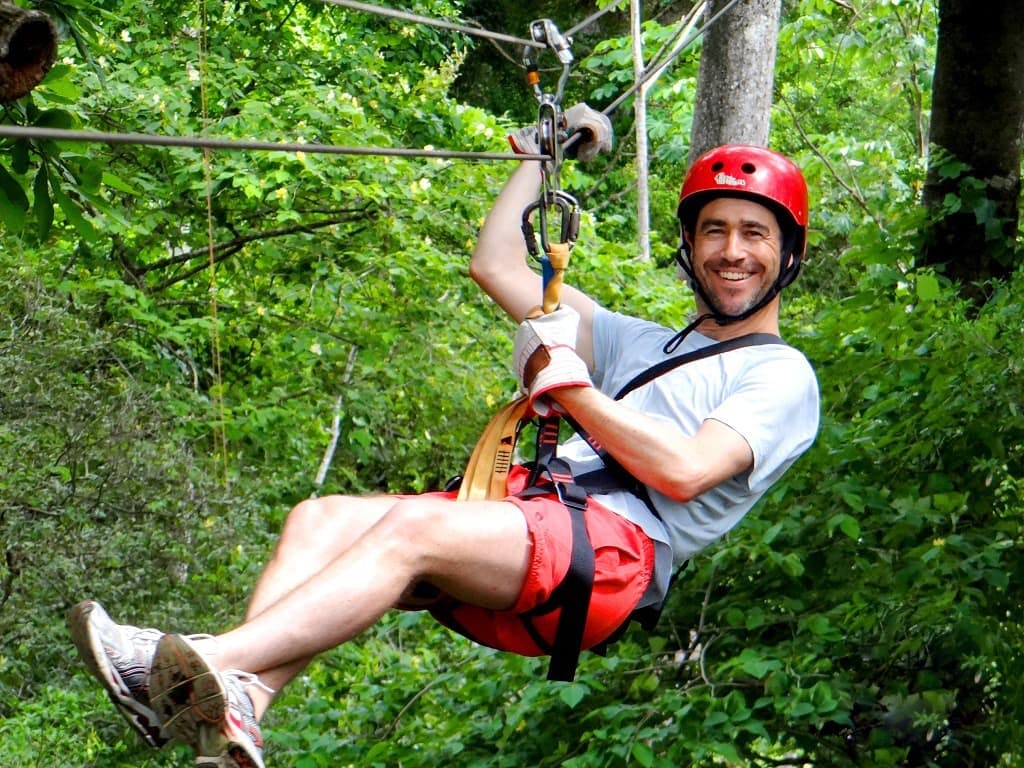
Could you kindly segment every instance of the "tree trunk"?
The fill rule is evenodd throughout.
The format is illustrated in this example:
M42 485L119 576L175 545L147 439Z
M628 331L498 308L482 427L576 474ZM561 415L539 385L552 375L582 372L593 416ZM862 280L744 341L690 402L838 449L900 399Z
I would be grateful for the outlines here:
M768 140L781 0L749 0L736 4L715 22L705 33L700 63L689 158L691 162L708 149L726 143L741 143L765 146ZM728 0L710 0L705 17L710 19L727 5Z
M27 10L6 0L0 0L0 102L7 103L17 100L31 91L41 82L54 63L58 46L57 33L53 23L49 17L37 10Z
M943 268L949 277L966 282L1004 277L1011 272L1019 216L1020 170L1024 132L1024 6L1019 0L940 0L937 52L934 77L932 116L929 139L932 146L923 200L934 221L928 228L922 263ZM946 203L958 200L959 210L945 208ZM967 168L957 176L956 167Z

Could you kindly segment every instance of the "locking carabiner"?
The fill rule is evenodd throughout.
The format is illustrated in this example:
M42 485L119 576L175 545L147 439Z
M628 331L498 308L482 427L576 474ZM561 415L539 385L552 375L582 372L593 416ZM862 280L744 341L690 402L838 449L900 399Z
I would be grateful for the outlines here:
M562 284L562 276L568 264L570 251L575 244L578 234L580 219L578 203L574 197L560 190L544 192L540 199L530 204L524 211L522 221L522 230L530 256L538 259L541 265L543 295L542 308L546 314L558 308ZM556 208L560 215L560 241L551 241L548 232L548 208ZM538 248L537 233L531 221L532 215L536 210L538 217L540 248Z
M573 247L578 236L580 220L579 205L577 200L571 195L561 190L550 190L543 193L540 198L530 204L524 209L522 219L522 230L530 256L542 259L550 254L556 245L562 245L569 249ZM549 238L548 212L549 208L557 208L560 215L560 240L556 243ZM538 214L539 235L540 245L538 248L538 233L531 220L534 211Z

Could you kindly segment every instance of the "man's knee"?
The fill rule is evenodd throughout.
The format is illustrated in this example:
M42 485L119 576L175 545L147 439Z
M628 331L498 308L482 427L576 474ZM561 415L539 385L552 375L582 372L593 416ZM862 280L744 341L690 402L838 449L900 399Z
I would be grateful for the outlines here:
M413 550L422 549L430 550L445 538L443 530L452 513L451 502L430 497L411 496L399 499L388 511L382 520L387 535L403 542L406 547Z
M335 545L339 539L354 539L374 524L386 510L388 505L355 497L335 495L321 498L306 499L299 503L289 512L281 534L281 545L288 547L302 547L314 550Z

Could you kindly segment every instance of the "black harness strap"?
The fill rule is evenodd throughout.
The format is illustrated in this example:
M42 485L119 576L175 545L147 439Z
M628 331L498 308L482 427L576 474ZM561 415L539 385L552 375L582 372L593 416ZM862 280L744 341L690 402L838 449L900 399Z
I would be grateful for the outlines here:
M788 346L785 341L775 334L763 333L752 333L706 346L665 360L652 366L639 374L619 390L613 399L620 400L632 391L682 365L744 347L768 344Z
M604 464L604 468L587 473L576 478L576 482L586 487L589 493L606 493L612 490L629 490L638 496L656 516L660 517L649 497L645 487L635 478L570 416L566 415L565 419L575 432L589 444ZM650 367L633 378L616 393L613 399L620 400L633 391L661 376L683 365L743 347L770 344L788 346L778 335L764 333L753 333L716 343L667 359Z
M551 655L548 675L549 680L572 681L578 664L593 586L595 567L595 554L587 530L584 516L588 494L624 489L634 493L658 516L644 486L637 480L571 417L565 415L539 419L536 447L536 457L526 489L518 495L524 498L554 492L570 513L572 528L571 562L567 574L544 603L521 616L525 628L540 648ZM786 343L776 335L759 333L746 335L714 344L663 361L638 374L615 395L614 400L619 400L632 391L682 365L745 346ZM559 425L563 418L593 449L605 464L604 468L575 477L568 463L557 457ZM598 651L622 633L630 622L636 620L647 630L654 629L663 606L659 604L636 610ZM532 618L556 610L560 611L553 643L548 643L535 628Z

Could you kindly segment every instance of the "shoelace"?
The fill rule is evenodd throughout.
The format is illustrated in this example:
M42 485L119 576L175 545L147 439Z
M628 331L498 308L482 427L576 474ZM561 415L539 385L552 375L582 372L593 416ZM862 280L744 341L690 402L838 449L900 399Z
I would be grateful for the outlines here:
M244 696L246 701L237 701L237 708L245 707L244 714L255 722L255 709L251 697L246 690L249 686L254 686L273 696L277 692L261 681L257 675L238 669L227 669L220 673L226 688ZM229 707L232 698L229 694Z
M220 674L225 677L229 676L236 679L243 687L255 686L267 693L271 695L276 694L276 690L263 683L256 674L237 669L232 668L221 671Z
M253 740L255 746L262 749L262 739L258 722L255 715L255 708L251 697L246 689L250 685L255 686L272 695L276 692L264 683L254 674L236 669L229 669L220 673L227 693L228 708L235 711L237 718Z

